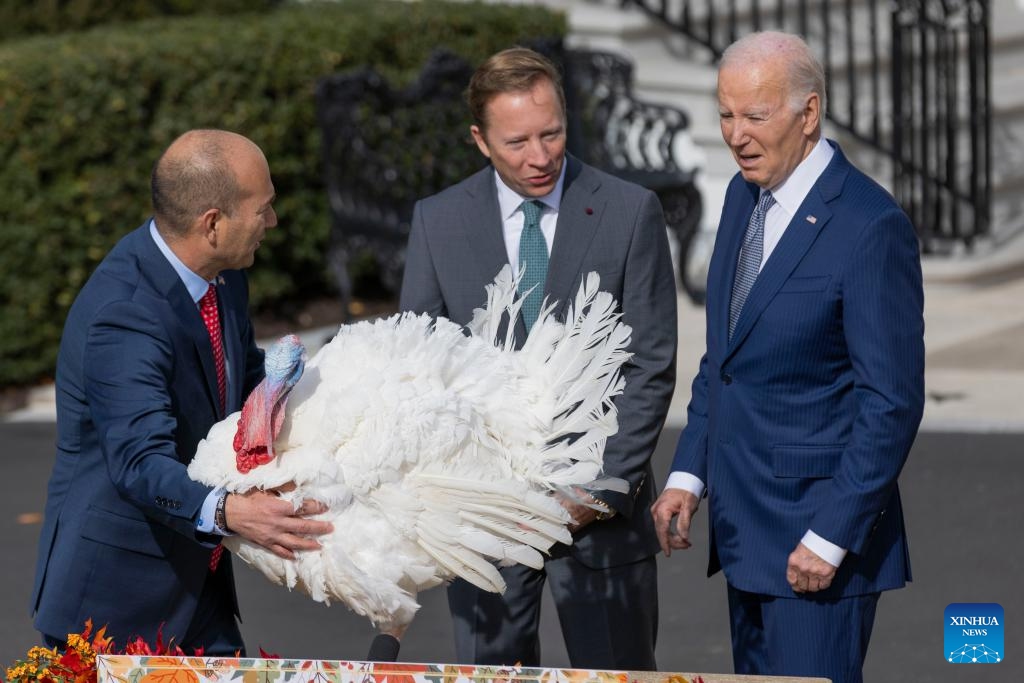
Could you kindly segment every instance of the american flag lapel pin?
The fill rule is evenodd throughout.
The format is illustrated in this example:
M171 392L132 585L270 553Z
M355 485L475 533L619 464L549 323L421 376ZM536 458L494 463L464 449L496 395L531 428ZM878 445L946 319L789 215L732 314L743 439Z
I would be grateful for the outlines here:
M811 223L812 224L816 224L817 220L816 216L812 215L807 215L806 218L807 222Z
M218 275L217 280L218 284L221 285L225 285L225 281L223 277L224 276Z

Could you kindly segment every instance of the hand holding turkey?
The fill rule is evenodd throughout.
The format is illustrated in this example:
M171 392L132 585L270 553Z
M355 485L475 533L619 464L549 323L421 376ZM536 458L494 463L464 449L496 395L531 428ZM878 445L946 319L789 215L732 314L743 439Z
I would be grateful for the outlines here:
M334 530L330 522L313 520L308 517L325 513L329 509L325 504L311 499L303 499L297 510L292 503L281 498L276 491L265 491L256 489L241 493L228 493L225 505L226 518L231 532L268 550L283 559L294 560L296 551L315 551L322 547L314 537L329 534Z

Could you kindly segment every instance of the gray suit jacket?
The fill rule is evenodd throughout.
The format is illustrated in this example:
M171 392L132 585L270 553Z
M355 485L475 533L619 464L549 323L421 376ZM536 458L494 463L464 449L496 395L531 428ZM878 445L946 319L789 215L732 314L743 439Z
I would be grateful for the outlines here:
M577 534L571 550L579 561L593 568L616 566L652 556L659 549L648 510L656 495L649 461L663 425L674 387L677 339L676 294L662 208L654 193L599 171L567 155L566 175L544 294L559 303L555 316L564 316L565 306L590 270L600 273L602 290L610 292L620 304L624 322L632 327L631 361L625 366L626 390L615 402L619 412L619 433L606 444L605 472L630 482L630 494L606 492L600 496L620 513L611 520L593 523ZM400 300L400 309L444 317L463 325L471 321L473 309L485 305L485 287L507 262L493 168L489 166L464 181L418 203L415 208ZM525 325L518 321L516 339L525 339Z

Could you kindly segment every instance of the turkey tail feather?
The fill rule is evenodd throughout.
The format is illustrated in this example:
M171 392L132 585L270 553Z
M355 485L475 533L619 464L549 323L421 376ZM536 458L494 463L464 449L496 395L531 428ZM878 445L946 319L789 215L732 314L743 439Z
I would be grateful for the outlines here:
M305 592L320 602L339 601L377 624L407 624L417 612L417 593L459 577L486 591L503 592L506 586L498 567L517 563L539 569L555 543L572 544L571 519L561 501L586 503L588 490L629 491L626 482L603 473L605 443L619 431L614 401L625 388L631 329L623 323L615 298L602 290L596 273L587 274L561 322L562 305L547 299L525 339L515 339L523 301L517 290L522 276L506 265L486 289L486 303L464 327L444 318L409 313L342 326L335 337L315 354L289 397L280 434L273 441L274 463L239 473L232 444L237 414L212 427L187 469L194 480L233 492L291 488L280 496L296 505L305 497L323 501L330 508L317 518L332 522L335 531L319 538L322 548L285 561L263 547L236 536L225 541L237 555L273 581Z

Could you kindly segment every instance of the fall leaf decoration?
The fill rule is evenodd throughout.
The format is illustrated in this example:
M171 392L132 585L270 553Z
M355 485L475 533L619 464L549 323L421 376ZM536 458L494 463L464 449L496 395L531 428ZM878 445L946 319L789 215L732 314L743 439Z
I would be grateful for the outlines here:
M81 633L69 634L65 648L32 647L23 659L5 670L8 683L97 683L98 679L123 683L213 683L219 681L236 681L240 683L326 683L332 681L384 681L388 683L437 683L456 680L467 683L637 683L656 679L659 683L705 683L700 676L691 679L679 674L666 674L657 679L631 677L628 672L529 668L518 666L504 667L438 664L413 664L280 658L259 648L261 659L234 657L203 657L202 650L188 656L172 639L164 643L162 628L158 629L156 642L151 644L137 637L118 650L104 627L94 633L91 620L87 620Z
M39 646L31 648L24 659L19 660L6 669L6 680L10 683L95 683L97 679L96 656L102 654L117 654L174 657L187 655L171 638L165 645L162 634L162 625L158 628L156 644L150 645L139 636L129 641L123 650L117 650L112 639L106 636L106 625L93 634L93 622L87 618L83 632L68 634L65 648L61 651L60 647L48 648ZM202 648L197 648L193 656L202 657ZM175 683L186 683L186 678L176 679ZM197 680L193 674L190 682Z

